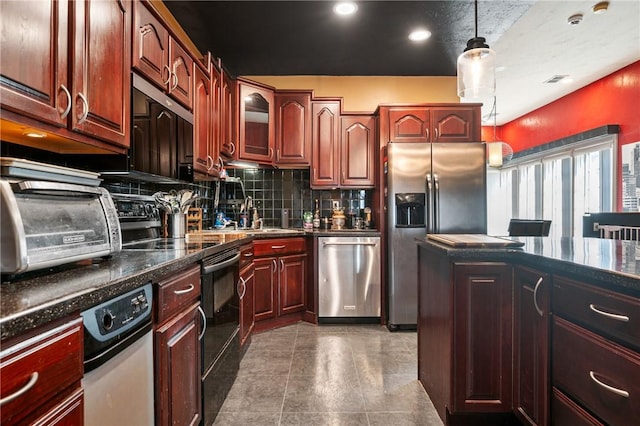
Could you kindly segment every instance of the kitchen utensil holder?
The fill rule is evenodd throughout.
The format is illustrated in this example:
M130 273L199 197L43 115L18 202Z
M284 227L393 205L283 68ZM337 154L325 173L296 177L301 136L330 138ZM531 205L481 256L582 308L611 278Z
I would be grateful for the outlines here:
M183 213L172 213L168 215L168 237L176 239L185 237L186 228L187 222L187 215Z

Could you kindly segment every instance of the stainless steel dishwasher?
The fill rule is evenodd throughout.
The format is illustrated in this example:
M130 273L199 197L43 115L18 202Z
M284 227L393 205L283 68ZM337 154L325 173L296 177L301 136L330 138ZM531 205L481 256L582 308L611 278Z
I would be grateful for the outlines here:
M318 237L318 296L319 322L330 322L379 320L380 314L380 237Z

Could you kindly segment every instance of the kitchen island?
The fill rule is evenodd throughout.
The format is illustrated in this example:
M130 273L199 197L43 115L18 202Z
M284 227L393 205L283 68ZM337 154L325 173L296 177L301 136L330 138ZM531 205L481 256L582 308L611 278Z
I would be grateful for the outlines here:
M627 424L640 416L637 398L640 373L640 277L640 244L633 242L584 238L553 240L547 237L519 238L525 244L519 248L454 247L426 239L418 241L419 270L418 367L419 378L445 424L485 424L497 422L520 424L576 424L585 420L598 424Z

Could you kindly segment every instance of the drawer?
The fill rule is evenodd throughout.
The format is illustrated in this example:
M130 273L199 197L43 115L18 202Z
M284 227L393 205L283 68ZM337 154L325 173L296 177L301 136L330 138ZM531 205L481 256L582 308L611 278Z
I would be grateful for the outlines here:
M239 268L242 270L242 269L248 265L253 262L254 253L253 244L249 244L241 247L240 252Z
M305 238L296 237L298 238L284 238L274 239L256 240L253 242L254 250L254 254L256 257L261 256L278 256L284 254L305 253L306 249Z
M79 384L83 374L83 329L81 317L53 328L45 327L32 338L12 344L11 342L3 343L3 349L0 353L0 397L4 399L13 395L18 395L13 399L4 403L0 409L0 424L13 424L75 384Z
M613 339L636 350L640 350L640 299L616 293L560 277L554 277L553 302L553 312Z
M160 324L178 312L185 307L189 306L192 301L200 296L201 291L200 266L193 266L166 279L158 283L157 288L156 304L157 310L157 323Z
M572 426L603 426L603 424L593 417L581 407L556 388L553 388L551 407L551 424L555 426L571 425Z
M570 396L606 423L618 425L634 424L640 417L640 354L618 345L576 325L557 317L554 321L552 352L552 379L553 385Z

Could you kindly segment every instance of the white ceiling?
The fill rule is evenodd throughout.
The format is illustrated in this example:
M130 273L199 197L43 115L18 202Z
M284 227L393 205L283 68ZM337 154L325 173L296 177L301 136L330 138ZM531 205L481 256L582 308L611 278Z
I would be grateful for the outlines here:
M640 0L611 0L607 13L597 15L592 12L592 7L599 1L569 0L559 1L539 0L497 40L490 45L497 55L497 66L506 68L496 74L497 124L502 125L599 79L640 59ZM573 80L571 84L557 83L543 83L555 75L569 75ZM583 14L583 21L577 25L568 25L568 18L577 13ZM485 100L482 115L486 118L491 112L493 100ZM492 116L487 124L493 124Z

